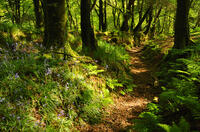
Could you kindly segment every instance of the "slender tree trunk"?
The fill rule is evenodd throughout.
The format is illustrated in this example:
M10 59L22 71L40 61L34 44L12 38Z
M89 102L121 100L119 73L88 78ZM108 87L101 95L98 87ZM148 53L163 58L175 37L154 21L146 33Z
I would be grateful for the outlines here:
M20 24L21 22L20 17L21 19L20 6L20 0L15 0L15 20L16 24Z
M37 28L41 28L43 24L42 12L41 3L40 5L40 0L33 0L34 4L34 9L36 20L36 26Z
M117 18L117 26L120 27L120 18L121 12L119 10Z
M133 3L131 14L131 31L133 31L133 29L135 25L135 24L134 11L135 7Z
M115 28L117 28L116 21L116 11L113 7L112 11L113 19L113 24Z
M102 31L103 21L103 1L101 0L99 0L99 30Z
M153 5L149 8L151 8L148 15L148 22L146 30L144 32L145 35L148 34L148 33L150 29L153 18Z
M144 0L141 1L143 2L140 3L141 0L138 0L137 3L138 3L138 7L139 17L139 22L142 18L143 10L144 3Z
M125 10L124 0L120 1L122 2L122 8L124 14Z
M162 5L159 10L158 11L158 12L155 17L151 28L150 29L150 38L153 38L155 34L155 32L157 21L158 20L162 10Z
M139 31L141 28L142 23L143 23L151 9L151 7L149 7L141 19L138 23L136 27L135 27L133 31L134 33Z
M76 25L72 15L71 10L70 12L69 0L66 0L67 12L68 20L69 26L71 30L73 29L72 26L75 28L76 28Z
M102 30L105 32L107 29L107 5L106 7L107 3L106 5L106 0L104 0L104 10L103 21Z
M83 51L87 54L91 56L92 56L93 53L96 49L96 41L94 36L94 32L92 26L91 27L90 16L91 0L81 0L81 30L82 44L83 42L82 47Z
M7 0L10 8L11 10L10 15L11 13L12 18L12 22L18 24L22 23L21 22L21 18L20 5L20 0Z
M175 44L175 48L182 49L186 47L189 43L190 38L189 31L189 26L188 19L190 4L190 0L177 0L177 8L176 12L175 29L175 38L174 42Z
M65 43L65 34L66 28L65 23L66 25L65 16L65 0L43 0L44 17L45 21L44 20L45 28L44 35L44 39L43 43L46 49L54 48L57 49L61 48Z
M126 12L123 17L124 17L123 23L120 30L123 31L128 31L129 29L128 22L131 16L131 7L135 5L134 4L135 0L129 0L129 2L127 6Z

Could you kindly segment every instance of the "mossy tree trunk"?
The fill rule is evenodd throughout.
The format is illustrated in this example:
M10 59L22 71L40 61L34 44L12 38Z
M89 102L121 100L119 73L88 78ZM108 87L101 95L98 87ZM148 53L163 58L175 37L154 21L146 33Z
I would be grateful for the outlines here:
M91 0L81 0L81 30L82 44L83 42L82 46L83 52L86 52L84 53L91 56L96 49L97 46L94 34L94 31L91 25L90 18L91 4Z
M175 37L174 41L175 45L174 47L180 49L182 49L186 47L189 43L190 38L189 31L189 27L188 18L190 6L190 0L177 0L177 8L176 12L175 27Z
M51 48L58 49L64 46L65 40L65 34L66 28L65 23L66 25L65 16L65 0L43 0L44 18L45 31L44 32L44 39L43 43L46 49L47 50Z

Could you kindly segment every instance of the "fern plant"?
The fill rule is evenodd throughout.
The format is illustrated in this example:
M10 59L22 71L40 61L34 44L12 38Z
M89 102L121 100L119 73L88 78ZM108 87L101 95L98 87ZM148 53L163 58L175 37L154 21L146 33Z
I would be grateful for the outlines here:
M157 131L176 132L174 131L181 132L188 132L197 127L192 123L198 121L200 113L199 91L200 81L199 83L200 75L200 65L199 54L198 56L200 50L199 46L194 47L189 47L183 50L172 50L166 59L168 63L164 63L161 65L161 69L158 75L161 83L162 92L159 96L158 100L158 104L148 104L148 111L141 114L139 122L137 120L136 123L135 128L140 128L137 130L152 131ZM138 127L144 125L143 128ZM154 118L158 116L160 118ZM147 115L148 112L148 117Z

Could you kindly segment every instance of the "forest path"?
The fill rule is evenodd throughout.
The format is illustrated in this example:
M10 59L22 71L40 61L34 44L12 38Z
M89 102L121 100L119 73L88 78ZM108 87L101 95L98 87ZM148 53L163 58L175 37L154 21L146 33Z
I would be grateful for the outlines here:
M145 110L147 104L153 100L155 94L153 92L155 80L152 73L154 73L156 67L154 64L150 64L150 63L141 58L142 54L143 46L139 47L135 47L131 50L129 51L131 58L131 64L130 68L133 78L133 83L137 85L137 86L130 95L120 96L114 97L114 104L105 110L107 113L100 124L84 126L80 129L80 131L85 132L119 132L128 131L132 131L127 129L133 124L132 120L138 118L138 116L141 112Z

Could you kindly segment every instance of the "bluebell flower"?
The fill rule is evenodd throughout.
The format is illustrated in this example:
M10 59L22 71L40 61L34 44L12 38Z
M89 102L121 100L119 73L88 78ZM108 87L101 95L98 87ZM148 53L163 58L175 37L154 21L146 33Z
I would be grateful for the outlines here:
M64 116L64 110L61 110L60 113L61 116Z

